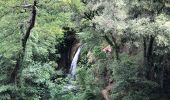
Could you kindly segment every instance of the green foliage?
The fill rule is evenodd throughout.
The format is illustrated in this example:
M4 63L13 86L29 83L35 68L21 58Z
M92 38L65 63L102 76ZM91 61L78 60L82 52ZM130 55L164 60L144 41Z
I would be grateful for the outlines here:
M10 100L15 97L18 100L96 100L100 100L102 96L101 91L107 87L109 83L109 79L113 81L112 88L108 94L111 100L160 100L161 96L168 100L170 94L165 92L170 90L167 84L169 84L169 73L170 35L170 13L170 2L167 0L88 0L37 0L38 2L36 9L37 13L35 25L29 37L26 47L25 57L24 57L21 68L19 72L21 83L20 85L10 84L9 80L17 62L18 55L17 55L21 48L21 31L26 31L26 29L21 30L21 24L26 26L29 22L31 11L30 4L32 4L33 0L1 0L0 3L0 65L0 100ZM81 52L80 61L77 67L77 72L76 79L72 85L75 85L75 89L71 90L66 89L69 80L64 72L65 68L61 68L60 64L61 50L65 49L69 44L64 44L65 39L68 39L67 34L64 34L64 28L68 28L74 31L84 45ZM95 60L91 63L88 62L87 52L92 52L91 56L94 56ZM111 46L112 50L109 54L102 51L107 45ZM153 75L153 79L148 79L146 75L147 71L151 69ZM115 60L116 52L120 55L120 60ZM150 42L154 37L153 44ZM144 61L147 59L148 62Z
M2 100L11 99L10 95L15 93L15 96L19 99L30 100L36 99L34 100L54 98L57 91L53 91L59 89L55 80L62 75L56 69L58 68L58 64L56 63L60 56L58 50L58 46L62 40L63 36L63 32L62 27L67 26L74 26L70 20L71 13L69 9L69 4L65 2L61 1L51 0L52 1L44 0L39 0L37 6L37 12L36 23L34 28L31 32L31 34L28 40L25 57L23 62L23 66L19 74L21 74L21 78L22 82L21 86L9 85L8 84L11 72L12 72L16 63L17 54L21 47L20 42L21 41L20 24L25 24L29 21L30 17L30 8L24 8L23 6L27 5L32 4L33 0L28 2L13 0L6 1L0 1L0 6L1 4L0 11L1 9L0 19L2 23L0 25L0 43L1 48L0 51L0 65L1 69L0 78L1 83L0 86L0 96ZM16 93L20 92L22 94L16 94Z
M112 100L116 99L131 100L142 100L159 99L160 93L159 95L155 93L160 88L160 84L157 79L151 80L146 79L145 74L146 74L145 70L150 68L146 68L145 62L143 61L144 57L143 52L143 38L145 38L149 41L151 36L155 37L153 45L153 59L156 60L154 65L156 71L158 67L161 73L162 66L158 64L158 60L160 56L166 55L169 51L169 15L165 11L169 6L169 2L166 0L162 1L158 0L123 0L119 1L113 0L107 0L103 1L95 0L83 0L83 2L86 6L87 9L80 15L78 15L82 18L78 21L83 23L79 24L78 25L83 32L80 32L79 35L82 41L86 43L87 47L90 49L86 51L93 51L94 55L97 59L94 64L90 65L86 63L80 66L87 68L81 72L77 75L81 75L82 77L79 76L80 83L84 87L86 87L85 83L87 81L85 77L88 69L92 70L95 69L94 73L94 80L100 76L100 75L105 73L105 66L109 67L108 69L112 71L112 75L106 77L110 77L114 80L112 92L110 95ZM101 43L105 43L104 36L108 36L108 39L112 40L112 36L116 38L116 42L119 46L121 51L120 56L120 62L114 61L113 57L109 57L114 56L113 54L109 56L109 55L105 54L101 51ZM122 50L125 45L127 50L134 49L133 51L135 55L128 54L127 52ZM97 86L102 90L102 86L98 84L103 84L102 81L107 81L100 78ZM134 44L138 50L133 48ZM147 45L150 43L147 41ZM95 46L99 44L100 46ZM99 71L96 73L95 71Z
M25 68L22 73L22 79L23 85L21 89L25 94L26 95L22 98L30 98L28 99L35 98L43 98L45 99L50 98L50 90L53 85L54 87L54 84L51 79L53 77L56 75L54 66L52 66L52 63L46 63L42 64L38 63L33 63L28 66L28 68Z
M140 70L141 70L139 66L136 62L136 58L130 58L126 55L122 55L124 56L121 61L122 62L115 62L111 65L113 65L113 78L115 82L115 86L114 84L113 89L111 96L114 99L121 96L122 100L141 100L148 100L158 98L153 96L155 94L153 93L159 86L156 82L150 81L140 76L141 72ZM138 55L137 57L139 57Z

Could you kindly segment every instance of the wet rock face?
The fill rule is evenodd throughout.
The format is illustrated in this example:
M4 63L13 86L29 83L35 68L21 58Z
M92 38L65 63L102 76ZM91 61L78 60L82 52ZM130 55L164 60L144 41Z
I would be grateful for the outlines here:
M76 35L76 32L72 29L68 27L65 27L63 28L65 32L64 33L64 38L63 42L60 47L59 50L61 57L58 62L60 68L64 68L66 71L67 74L69 71L70 65L73 57L76 51L80 45L79 40Z
M72 60L77 50L80 46L81 44L78 42L76 42L76 43L72 45L70 56L71 61Z

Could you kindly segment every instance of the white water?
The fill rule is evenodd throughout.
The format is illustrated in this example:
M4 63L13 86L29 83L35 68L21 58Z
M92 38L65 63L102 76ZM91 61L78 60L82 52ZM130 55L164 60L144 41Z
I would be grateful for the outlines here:
M74 79L75 77L77 64L80 53L81 49L81 45L76 52L76 54L75 54L71 63L70 69L70 73L71 79Z
M72 80L75 80L76 70L78 59L80 54L81 46L80 46L76 52L71 63L70 69L70 73L68 75L69 80L68 85L67 83L64 87L64 91L68 91L76 89L76 87L72 82Z

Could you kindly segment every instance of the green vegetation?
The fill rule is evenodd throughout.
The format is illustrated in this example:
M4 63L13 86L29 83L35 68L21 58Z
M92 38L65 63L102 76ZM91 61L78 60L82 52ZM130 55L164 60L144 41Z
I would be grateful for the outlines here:
M170 0L1 0L0 3L0 81L0 100L169 100L170 98L170 40ZM70 72L71 61L80 45L82 46L77 66L75 79L71 81L72 80L67 77ZM71 84L74 88L68 89L67 84Z

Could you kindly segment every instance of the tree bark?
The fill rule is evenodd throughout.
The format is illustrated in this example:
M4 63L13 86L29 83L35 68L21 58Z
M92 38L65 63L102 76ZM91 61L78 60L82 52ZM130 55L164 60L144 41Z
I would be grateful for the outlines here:
M147 49L146 48L146 39L147 38L143 37L143 42L144 54L143 53L144 57L144 61L145 61Z
M144 56L144 64L146 72L146 78L150 80L153 80L154 78L154 68L153 53L153 45L155 38L155 37L151 35L149 39L149 41L147 44L147 40L144 36L143 39L143 46L144 50L143 48L144 51L143 56L144 54L143 58Z
M18 56L16 60L16 64L14 69L11 74L10 79L10 83L14 83L17 84L20 80L19 78L21 77L17 75L21 72L20 71L22 66L22 62L24 58L25 54L26 47L28 39L30 35L31 31L33 28L35 24L36 14L36 4L37 4L36 0L34 0L34 2L32 8L32 13L29 23L28 28L27 28L25 33L23 30L23 25L21 25L21 36L22 34L21 43L21 48L18 53Z
M150 40L148 45L148 49L147 52L148 50L147 55L147 59L149 71L148 72L148 79L150 80L154 80L154 67L153 54L153 47L154 39L156 39L152 36L150 36Z
M120 60L119 55L119 47L117 43L115 38L112 36L112 40L115 46L115 51L116 59L119 60Z

